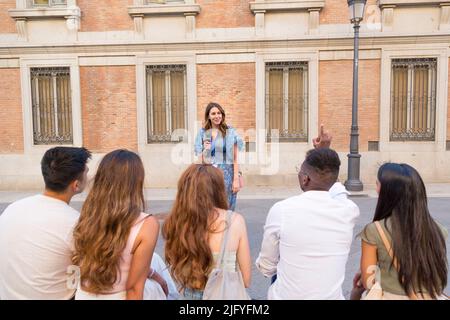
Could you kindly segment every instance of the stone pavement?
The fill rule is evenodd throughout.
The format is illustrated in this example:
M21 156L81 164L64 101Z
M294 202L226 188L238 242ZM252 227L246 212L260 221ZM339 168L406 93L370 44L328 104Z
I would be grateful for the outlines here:
M283 199L297 194L301 192L299 188L290 186L286 187L246 186L239 194L239 199ZM174 200L176 193L176 189L164 188L151 188L145 189L144 193L146 200ZM450 183L435 183L426 185L428 197L445 197L450 198ZM30 190L28 191L0 191L0 203L8 203L35 193L40 192L40 190ZM375 184L369 185L365 184L363 192L355 192L351 194L356 197L377 197L375 189ZM77 195L73 198L73 201L84 201L88 193L84 192L84 193Z
M239 194L236 211L242 213L247 223L252 258L254 262L260 249L265 219L268 211L273 204L279 200L300 193L298 188L276 188L256 187L252 188L248 187ZM435 184L426 186L430 198L429 200L430 210L435 219L450 230L450 184ZM355 235L359 233L368 222L372 219L376 204L376 193L374 189L369 187L364 192L356 194L350 198L359 206L361 213L354 230ZM155 213L168 212L172 204L176 191L172 189L146 189L146 195L148 212ZM360 253L360 239L355 239L352 244L347 265L346 274L343 286L344 294L348 299L351 288L353 275L359 267ZM252 283L249 292L254 299L264 299L269 285L269 280L264 278L253 265L252 276ZM36 191L28 192L0 192L0 214L10 202L37 193ZM85 193L75 197L71 204L75 209L80 209L85 198ZM163 240L160 235L156 250L163 257ZM445 292L450 295L450 289L448 285ZM447 257L450 262L450 250L448 250ZM447 238L447 248L450 248L450 242Z

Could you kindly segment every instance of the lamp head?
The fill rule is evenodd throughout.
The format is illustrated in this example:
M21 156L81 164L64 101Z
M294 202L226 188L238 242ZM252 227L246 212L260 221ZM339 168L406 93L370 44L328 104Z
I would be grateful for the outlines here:
M364 12L365 7L367 0L347 0L349 8L350 16L350 20L352 24L359 23L363 20Z

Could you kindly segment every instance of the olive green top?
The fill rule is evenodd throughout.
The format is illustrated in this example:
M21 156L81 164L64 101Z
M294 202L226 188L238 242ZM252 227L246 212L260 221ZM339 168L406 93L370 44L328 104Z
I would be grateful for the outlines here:
M364 242L377 246L377 251L378 267L380 268L381 278L381 286L383 290L393 294L402 295L407 295L399 281L397 270L391 264L392 260L388 253L374 222L368 224L359 235ZM391 230L392 230L390 218L387 218L379 221L382 228L392 247ZM448 232L443 226L437 223L443 234L446 239L448 236ZM421 290L421 292L426 293L426 290Z

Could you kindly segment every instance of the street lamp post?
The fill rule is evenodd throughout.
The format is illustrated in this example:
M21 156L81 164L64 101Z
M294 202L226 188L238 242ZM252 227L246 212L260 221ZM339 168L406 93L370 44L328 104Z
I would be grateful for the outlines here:
M350 138L350 152L348 155L348 178L345 184L346 189L350 191L363 191L363 185L360 179L360 160L361 156L359 153L359 144L358 140L359 136L358 129L358 83L359 43L359 35L360 23L363 19L364 11L366 0L347 0L350 11L350 20L354 27L354 48L353 71L353 84L352 107L352 122Z

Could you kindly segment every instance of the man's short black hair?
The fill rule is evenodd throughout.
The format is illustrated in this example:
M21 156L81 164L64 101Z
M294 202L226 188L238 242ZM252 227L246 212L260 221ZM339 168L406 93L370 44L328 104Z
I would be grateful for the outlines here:
M41 169L45 184L46 189L56 192L64 192L72 181L80 179L86 167L87 160L91 158L91 152L83 147L55 147L46 151L41 161Z
M307 152L306 156L305 163L311 167L321 176L325 179L330 179L333 183L337 180L341 163L338 154L333 150L329 148L319 148L317 149L313 149Z

